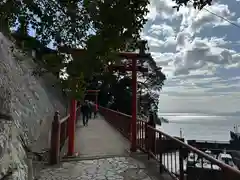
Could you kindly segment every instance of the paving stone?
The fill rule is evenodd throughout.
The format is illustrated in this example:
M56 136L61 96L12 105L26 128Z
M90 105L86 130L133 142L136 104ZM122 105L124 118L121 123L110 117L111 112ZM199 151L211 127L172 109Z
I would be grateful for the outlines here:
M61 167L55 168L51 168L45 169L41 171L41 176L38 180L64 180L68 179L75 180L153 180L153 178L149 177L147 173L147 170L142 167L144 167L141 163L134 159L130 157L122 157L118 158L109 158L94 160L86 160L75 162L64 162Z

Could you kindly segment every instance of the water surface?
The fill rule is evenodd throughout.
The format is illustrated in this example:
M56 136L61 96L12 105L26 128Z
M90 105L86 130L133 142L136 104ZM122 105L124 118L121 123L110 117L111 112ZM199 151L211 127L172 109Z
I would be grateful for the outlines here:
M171 135L176 136L180 136L180 129L182 129L184 139L208 140L226 141L230 140L230 130L233 130L234 125L236 124L240 125L240 117L236 116L212 116L199 114L177 113L163 113L158 115L165 118L169 120L171 122L169 123L162 123L162 127L157 127L161 129L165 132ZM239 127L239 131L240 133L240 129Z

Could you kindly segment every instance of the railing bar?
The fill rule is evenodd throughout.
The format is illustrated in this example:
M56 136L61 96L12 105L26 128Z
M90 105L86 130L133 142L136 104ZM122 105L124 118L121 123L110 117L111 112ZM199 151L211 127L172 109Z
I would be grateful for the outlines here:
M168 140L172 140L174 144L186 149L189 151L192 151L193 153L198 155L198 157L201 157L202 161L201 160L202 167L202 169L205 161L205 159L211 162L211 168L215 169L214 168L214 163L226 173L226 175L236 175L240 176L240 171L235 169L228 165L210 156L204 152L196 148L185 143L180 140L165 133L155 128L145 123L147 122L140 119L138 119L139 128L137 132L138 132L138 141L137 141L139 148L140 146L143 150L146 144L145 141L145 128L143 128L143 125L148 128L154 132L157 137L158 137L160 132L163 136L164 134L164 140L162 141ZM117 122L112 119L109 119L110 122L125 135L129 136L129 126L127 129L125 126L129 125L131 116L120 112L101 107L102 109L106 111L106 115L107 113L111 114L111 117L118 117L115 119L119 119L122 121L121 122L124 121L124 123ZM172 152L169 157L169 152L158 155L154 152L153 153L154 149L149 149L148 155L149 154L153 158L158 161L163 160L167 167L168 168L172 171L178 171L177 162L176 160L177 156L177 151L175 151L174 155ZM178 154L181 156L181 161L183 160L184 152ZM156 150L157 144L155 141L155 152ZM169 165L169 160L171 163L171 168ZM173 159L175 159L175 165L173 165L174 161ZM175 155L175 157L174 158L171 156ZM194 162L196 162L195 158L194 157ZM174 168L173 166L175 166L175 170Z
M176 158L177 154L177 151L175 151L175 160L174 158L175 164L174 162L175 166L174 164L175 170L177 173L177 156Z
M145 145L147 144L145 144L146 134L146 130L145 126L146 128L145 123L142 124L143 130L143 140L142 145L143 143L143 148L147 148L146 147Z
M143 135L142 144L143 149L145 145L144 141L145 143L145 138L146 136L145 131L146 133L145 129L145 125L146 124L142 123L142 131ZM141 121L140 120L140 122L141 122Z
M117 114L131 118L131 116L120 112L116 111L106 108L105 108L101 106L98 107L100 107L107 110L108 111L113 112L111 113Z
M162 153L163 159L163 163L164 167L166 162L165 161L165 153Z
M157 161L158 161L158 159L156 155L151 151L149 151L150 156Z
M167 161L167 169L169 169L169 163L168 152L166 153Z
M144 124L141 120L140 122L142 123L141 129L142 127L142 148L144 148L145 135L145 131Z
M154 149L154 152L157 156L156 152L157 142L156 144L157 140L157 136L156 138L157 134L155 131L153 135L154 137L153 145ZM159 160L159 155L158 157L158 162Z
M213 162L213 163L217 165L221 168L226 169L228 169L237 174L240 176L240 171L216 159L210 156L198 149L183 142L178 139L171 136L163 132L158 129L156 129L148 125L150 129L152 129L161 133L168 138L174 141L180 145L194 152L208 160Z
M139 143L142 148L142 145L143 134L142 130L143 132L142 127L142 122L139 122L139 127L138 125L140 138L139 139L140 143ZM137 130L137 132L138 132L138 131Z
M70 115L69 113L68 115L60 119L59 122L61 124L67 120L69 120L67 119L71 116ZM81 108L79 107L75 110L77 111Z

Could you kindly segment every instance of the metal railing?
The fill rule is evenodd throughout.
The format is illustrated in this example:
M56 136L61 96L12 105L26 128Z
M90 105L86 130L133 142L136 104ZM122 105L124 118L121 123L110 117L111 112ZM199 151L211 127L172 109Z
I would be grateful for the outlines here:
M138 119L137 124L137 147L143 152L148 153L148 158L152 158L156 160L160 165L160 173L164 171L169 173L173 178L181 180L240 180L240 171L218 160L210 154L208 154L185 143L183 139L171 136L159 130L153 126L150 126L148 122ZM115 128L120 131L123 135L129 139L130 137L131 116L115 111L103 107L99 107L99 111L110 124Z
M60 115L58 111L56 111L54 117L54 119L52 123L51 138L50 156L49 160L50 162L50 164L58 164L60 160L60 152L62 148L65 144L68 138L68 121L70 117L70 114L60 119ZM77 118L80 114L80 107L77 108L76 116Z

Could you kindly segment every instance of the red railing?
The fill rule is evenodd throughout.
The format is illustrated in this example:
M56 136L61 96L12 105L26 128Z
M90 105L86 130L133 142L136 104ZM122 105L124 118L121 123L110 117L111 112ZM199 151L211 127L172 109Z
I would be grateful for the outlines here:
M169 173L173 178L181 180L240 180L240 171L224 163L219 161L215 158L210 155L191 146L185 143L183 139L173 137L161 131L154 127L149 125L146 121L138 120L137 123L137 147L142 151L148 154L148 158L152 158L156 160L160 165L160 173L164 171ZM99 106L99 111L110 124L115 128L120 131L123 135L129 139L130 135L130 128L131 116L115 111L105 108Z
M54 119L52 123L51 138L50 156L49 157L50 164L58 164L60 160L60 152L62 148L66 142L68 138L68 130L67 126L70 116L69 114L61 119L60 120L60 115L58 111L56 113L55 111ZM77 108L76 116L77 118L80 114L80 107Z
M115 111L99 106L99 111L104 117L106 121L107 121L116 129L125 137L130 140L130 136L131 122L131 116Z

